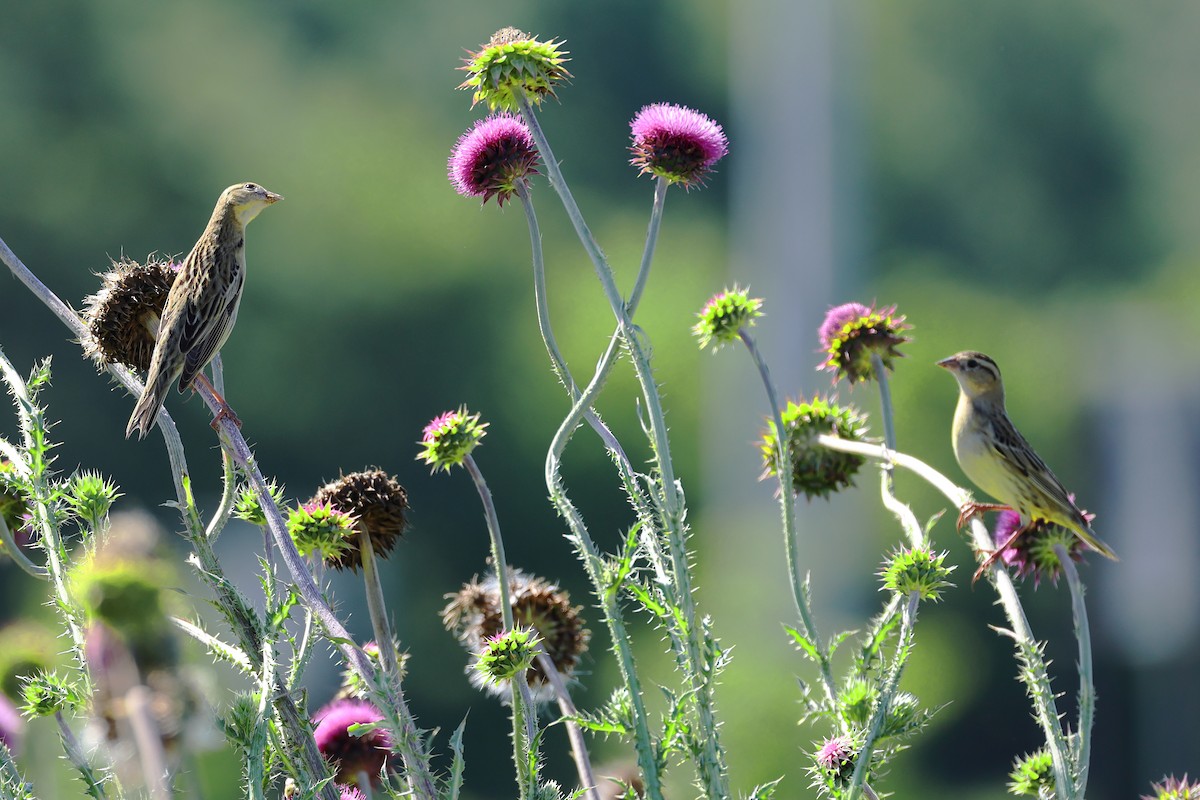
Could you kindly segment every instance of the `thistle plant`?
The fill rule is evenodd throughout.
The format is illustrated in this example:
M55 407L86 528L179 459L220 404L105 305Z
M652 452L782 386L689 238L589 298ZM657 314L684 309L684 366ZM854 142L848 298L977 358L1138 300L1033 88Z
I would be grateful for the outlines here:
M568 103L565 43L504 28L468 56L462 88L490 113L457 138L445 167L459 195L502 207L516 197L529 233L536 321L553 374L563 388L562 420L546 448L544 483L591 593L578 604L559 585L508 562L495 501L480 464L497 455L482 447L490 425L464 405L437 415L422 428L416 459L450 479L466 471L481 502L485 532L446 532L455 547L478 548L483 573L449 596L441 622L466 650L464 678L509 709L516 792L520 800L614 797L591 762L589 736L614 737L637 763L615 786L620 797L656 800L689 792L709 800L802 796L797 787L807 781L810 795L851 800L888 793L889 770L936 713L906 684L922 604L958 601L948 554L959 542L932 542L936 514L924 522L896 492L894 469L908 469L943 495L968 528L972 546L1006 616L1017 664L1045 742L1013 763L1008 789L1016 794L1076 800L1086 797L1096 702L1084 586L1075 565L1089 553L1077 537L1045 521L1001 510L991 531L966 490L899 449L891 391L912 327L896 308L851 302L833 307L814 336L823 369L857 404L829 392L784 399L753 335L771 323L767 301L736 285L711 296L691 325L700 347L716 353L740 342L763 383L762 477L776 483L784 564L793 607L783 633L799 654L802 764L792 773L751 788L730 772L722 736L718 686L733 649L718 638L695 579L698 561L683 480L675 463L649 336L634 320L647 288L670 187L698 190L710 184L731 144L722 126L704 113L672 102L647 104L631 120L629 150L610 159L651 178L649 220L638 272L623 288L575 201L538 116L549 98ZM170 591L184 570L137 531L116 480L85 466L67 475L57 471L45 404L52 396L48 361L23 374L0 352L0 374L12 395L18 439L0 438L0 541L24 580L44 593L62 634L49 647L30 626L0 631L0 682L29 718L23 723L0 696L0 797L35 797L18 755L27 728L53 724L84 793L94 798L186 796L187 724L216 704L213 724L240 761L241 795L250 798L457 800L464 793L464 726L444 737L442 719L420 727L405 697L409 654L393 622L412 607L401 593L386 594L380 561L402 555L411 505L401 477L377 467L342 474L293 503L263 469L226 402L220 357L195 389L212 415L221 455L207 466L223 480L220 499L203 511L196 500L183 441L168 411L152 419L163 437L187 563L219 617L205 621L191 597ZM130 395L138 398L178 268L163 259L114 263L77 315L0 242L0 259L63 322L89 358ZM896 519L878 561L879 610L854 631L824 636L811 599L811 582L834 579L812 555L813 532L800 529L795 506L853 491L870 476L878 464L881 505ZM612 332L589 373L578 379L557 343L547 289L548 264L534 202L546 180L589 259L612 317ZM1071 721L1059 712L1042 641L1030 630L1013 577L1067 583L1078 650L1078 712ZM568 485L562 470L565 448L584 423L595 433L629 505L620 543L605 551L593 536L575 497L590 487ZM591 639L583 609L606 629L619 680L604 702L580 710L571 695ZM262 530L257 591L239 589L212 545L234 516ZM636 396L605 408L637 416L647 441L628 448L596 410L598 399L624 355L637 383ZM223 697L199 699L178 641L182 633L234 670L239 684ZM373 642L359 646L324 580L328 570L361 572ZM637 656L629 619L646 619L671 656L670 674L649 676ZM333 701L311 712L308 664L324 648L339 654L342 685L326 687ZM543 746L553 728L566 730L579 786L566 789L542 775L555 750ZM1152 785L1152 798L1192 798L1198 793L1185 777ZM660 707L646 702L650 684L661 690Z

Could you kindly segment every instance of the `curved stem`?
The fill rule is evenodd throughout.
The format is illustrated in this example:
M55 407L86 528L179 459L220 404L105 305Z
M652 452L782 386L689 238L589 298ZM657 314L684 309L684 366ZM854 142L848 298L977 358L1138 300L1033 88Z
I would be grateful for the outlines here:
M1019 657L1026 662L1026 680L1036 717L1043 730L1053 761L1056 783L1064 800L1078 798L1070 768L1070 760L1047 670L1037 641L1034 637L1011 578L1000 562L996 561L988 568L987 575L997 594L1010 626L1008 633L1016 643ZM927 481L959 509L971 501L971 495L925 463L909 455L866 443L846 441L834 436L820 435L817 442L828 448L882 460L892 459L896 464L910 470ZM970 530L976 552L988 552L995 546L983 523L976 517L970 521Z
M8 526L2 516L0 516L0 539L13 560L22 571L40 580L50 580L50 575L46 569L35 564L26 556L16 542Z
M569 370L558 346L550 320L547 296L544 261L539 226L527 185L523 183L518 187L517 195L521 199L530 233L536 307L540 332L555 373L576 405L572 410L580 409L580 414L597 433L608 448L624 461L628 460L620 443L610 429L600 419L591 407L591 402L599 390L591 391L586 403L581 401L581 394ZM570 428L572 434L580 418L576 415ZM619 334L615 334L609 350L614 350L614 343L619 342Z
M567 185L539 122L524 94L518 94L519 111L531 132L542 158L549 181L558 194L582 244L589 256L631 356L641 388L649 419L655 454L662 481L663 498L668 517L678 517L682 502L675 480L661 401L650 370L648 357L634 327L624 302L616 286L612 270L590 231Z
M681 655L687 664L686 675L694 693L701 750L693 756L708 798L728 797L727 778L723 753L719 744L713 701L714 671L706 661L704 648L700 641L685 538L683 496L674 474L664 414L659 393L651 372L648 355L616 286L612 270L590 231L565 181L538 120L527 98L518 92L518 108L539 149L550 183L558 194L577 234L594 267L632 361L640 385L650 429L649 433L659 475L660 511L674 578L673 597L682 616L679 633L682 643ZM548 486L556 486L557 455L547 458Z
M895 497L893 467L892 459L888 458L882 464L883 479L882 494L883 503L897 518L909 539L912 547L917 548L926 544L924 532L910 508ZM870 357L875 378L880 390L881 412L884 429L884 441L886 449L894 452L897 448L893 409L887 368L878 352L872 352Z
M829 703L834 703L837 692L827 650L817 628L800 573L798 553L798 534L795 521L795 494L791 479L793 473L790 440L783 422L781 405L767 365L749 331L743 328L738 332L759 372L767 396L778 444L776 452L776 474L779 480L779 497L784 530L786 561L794 601L807 637L817 653L822 680Z
M1077 793L1080 798L1085 796L1090 770L1090 758L1091 736L1094 720L1096 695L1094 685L1090 632L1083 584L1065 546L1061 544L1054 544L1054 551L1063 567L1071 594L1074 628L1078 643L1078 667L1080 683L1078 701L1078 726L1075 759L1075 773L1077 777Z

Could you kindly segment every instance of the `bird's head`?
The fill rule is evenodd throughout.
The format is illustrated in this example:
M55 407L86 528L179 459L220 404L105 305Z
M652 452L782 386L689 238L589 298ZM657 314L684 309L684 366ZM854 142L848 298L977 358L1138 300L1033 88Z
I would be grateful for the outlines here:
M958 382L963 393L971 398L981 397L998 393L1003 397L1003 390L1000 371L993 359L982 353L975 351L964 351L936 362L938 366L945 368L952 373Z
M243 226L250 221L265 207L283 199L282 196L267 190L259 184L248 182L227 187L222 196L222 201L219 205L229 209L236 217Z

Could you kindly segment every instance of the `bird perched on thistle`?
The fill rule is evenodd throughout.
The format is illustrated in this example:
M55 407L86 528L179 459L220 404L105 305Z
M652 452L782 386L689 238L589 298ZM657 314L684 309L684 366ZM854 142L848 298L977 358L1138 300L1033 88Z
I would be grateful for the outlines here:
M144 391L137 403L127 426L126 438L137 432L142 439L153 427L171 384L178 379L181 393L196 379L205 380L201 372L225 343L235 322L245 278L245 227L261 210L284 198L254 183L242 183L228 187L220 196L206 228L184 261L168 295L161 319ZM233 415L223 398L217 395L222 407L217 417Z
M1106 557L1116 560L1116 554L1097 537L1084 513L1075 504L1066 489L1011 422L1006 412L1000 371L993 359L979 352L965 351L936 362L954 375L961 389L952 429L952 441L957 461L964 472L979 488L1001 501L1003 505L972 503L963 509L959 519L960 525L978 511L1010 508L1021 515L1021 527L980 567L980 572L1038 520L1058 525L1071 531L1090 547Z

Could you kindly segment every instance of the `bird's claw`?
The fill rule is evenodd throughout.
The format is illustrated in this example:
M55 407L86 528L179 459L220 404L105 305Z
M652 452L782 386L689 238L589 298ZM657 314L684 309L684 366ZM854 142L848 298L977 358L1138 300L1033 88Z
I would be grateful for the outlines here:
M236 415L228 404L224 404L218 411L210 425L215 431L219 429L221 421L226 419L232 422L234 426L240 430L242 423L240 419Z
M1010 547L1015 543L1018 538L1029 530L1030 525L1024 525L1017 528L1006 540L990 553L974 574L972 578L972 584L973 586L990 566Z
M973 501L969 501L960 508L958 517L956 523L956 529L960 531L969 520L978 514L989 511L1001 511L1012 510L1010 506L1000 504L984 503L980 503Z

